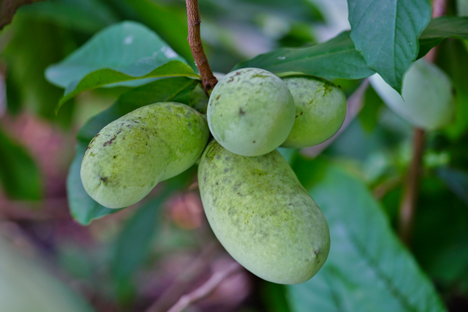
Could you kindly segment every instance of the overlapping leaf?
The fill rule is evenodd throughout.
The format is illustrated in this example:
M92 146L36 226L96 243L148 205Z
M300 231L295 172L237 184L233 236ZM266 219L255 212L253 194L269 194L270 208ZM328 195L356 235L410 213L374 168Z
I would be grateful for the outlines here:
M349 18L351 26L351 37L358 51L360 51L369 66L373 69L393 88L401 93L403 77L410 66L416 59L419 49L418 38L430 21L431 15L431 6L428 0L397 0L393 1L381 0L348 0Z
M63 61L58 64L49 67L46 72L46 76L50 82L65 88L65 93L59 103L58 108L74 96L83 91L110 85L129 83L140 79L179 76L198 78L199 76L193 72L192 68L163 41L155 34L144 26L133 22L124 22L105 29L97 34L84 45Z

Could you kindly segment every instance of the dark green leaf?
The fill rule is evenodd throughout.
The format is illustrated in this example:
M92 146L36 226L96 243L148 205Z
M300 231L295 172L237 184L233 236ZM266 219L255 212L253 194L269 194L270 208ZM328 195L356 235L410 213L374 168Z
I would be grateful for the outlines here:
M121 209L110 209L101 205L92 199L85 190L82 184L80 174L81 162L87 147L87 143L78 142L76 149L75 157L70 167L67 179L67 191L69 207L72 217L79 223L83 225L87 225L91 223L91 221L112 213L118 212Z
M422 57L434 47L438 45L442 41L447 38L451 38L468 39L468 17L460 17L446 16L431 20L428 26L421 35L420 40L420 49L418 58Z
M160 102L170 102L172 101L187 104L188 100L187 98L188 94L196 85L197 81L187 78L179 77L158 80L143 86L131 90L121 95L117 102L108 109L93 117L81 128L77 136L78 139L87 145L91 140L104 126L126 114L136 109L149 104Z
M349 18L351 26L351 37L358 51L360 51L369 66L382 76L389 85L400 93L404 74L416 59L419 50L418 39L421 34L431 19L431 6L428 0L397 0L393 1L381 0L348 0Z
M176 54L171 48L154 33L143 25L133 22L123 22L111 26L97 33L85 44L65 59L59 63L49 67L46 72L46 76L49 81L64 88L68 88L70 84L74 83L75 85L86 76L91 73L101 69L108 69L136 77L145 75L162 65L172 60L184 61L181 57Z
M262 281L260 291L263 299L264 305L268 308L267 312L291 312L291 308L287 299L287 289L285 285L278 284L272 283L266 281Z
M381 207L361 180L341 168L322 159L310 160L299 157L293 166L299 179L321 208L328 222L331 236L331 250L327 261L319 273L306 283L289 287L290 297L295 311L351 311L369 312L380 311L419 311L423 312L436 311L446 311L433 286L418 266L416 262L393 232Z
M435 171L437 175L447 186L450 190L454 193L463 201L468 205L468 173L460 170L455 169L448 167L444 168L440 168Z
M260 55L250 60L238 64L234 69L249 67L263 68L280 76L285 76L292 73L301 73L308 74L330 79L334 78L353 79L358 79L367 77L375 73L366 63L360 53L356 51L348 32L343 32L336 37L326 42L309 47L301 48L284 48Z
M26 151L11 138L10 138L0 129L0 183L6 195L12 199L31 200L37 200L41 198L42 194L42 189L40 173L34 161Z

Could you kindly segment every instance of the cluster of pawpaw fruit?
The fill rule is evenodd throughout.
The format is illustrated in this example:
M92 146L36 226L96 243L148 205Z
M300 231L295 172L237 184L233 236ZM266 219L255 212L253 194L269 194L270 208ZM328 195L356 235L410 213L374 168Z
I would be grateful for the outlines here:
M300 183L289 165L275 148L281 147L302 148L318 144L328 139L342 126L346 113L346 99L340 88L327 81L307 76L295 76L281 79L268 71L256 68L246 68L233 71L220 80L210 95L206 116L189 106L177 103L156 103L139 108L107 125L91 141L82 161L81 178L85 189L92 198L105 207L122 208L140 201L160 182L175 176L192 166L200 159L198 176L201 198L207 218L217 238L231 255L248 270L266 280L284 284L295 284L307 281L322 267L328 255L330 244L328 225L320 209ZM214 139L209 143L210 131Z

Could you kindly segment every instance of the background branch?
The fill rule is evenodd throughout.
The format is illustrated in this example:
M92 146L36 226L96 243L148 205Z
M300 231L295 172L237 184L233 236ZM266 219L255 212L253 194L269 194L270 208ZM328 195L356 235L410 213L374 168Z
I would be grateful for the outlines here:
M201 39L200 32L200 27L201 21L199 9L198 0L186 0L187 13L188 29L188 40L193 57L194 57L195 63L200 73L204 90L209 95L211 91L217 83L217 80L214 75L210 67L204 51Z
M404 188L404 193L400 209L399 222L399 235L403 242L408 246L410 245L417 205L417 201L419 190L420 174L422 163L422 159L424 148L424 143L425 131L420 128L415 128L413 136L413 154L411 164ZM433 19L444 15L446 8L446 0L433 0ZM437 54L437 47L435 47L426 55L425 59L430 62L434 62Z

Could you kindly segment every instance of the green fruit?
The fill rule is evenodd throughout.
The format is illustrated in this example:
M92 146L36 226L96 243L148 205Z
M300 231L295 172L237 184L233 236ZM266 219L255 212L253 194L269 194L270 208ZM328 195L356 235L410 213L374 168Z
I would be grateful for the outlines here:
M300 183L292 170L282 156L276 151L257 157L244 157L229 152L214 140L206 149L201 159L198 172L200 192L207 218L216 236L233 258L254 274L268 281L284 284L295 284L307 281L321 268L328 256L330 241L328 225L320 209Z
M292 148L301 148L313 146L323 142L330 138L339 130L345 119L347 110L346 98L342 90L332 83L327 81L309 77L291 77L283 80L288 87L293 96L296 107L296 112L294 125L288 137L282 146Z
M122 208L133 204L139 201L151 191L157 183L172 177L184 171L197 161L208 141L209 131L205 117L193 109L185 105L177 103L157 103L137 109L107 125L96 135L90 143L82 161L81 172L81 178L85 189L92 198L102 205L109 208Z
M292 128L296 109L290 92L282 80L270 72L255 68L244 68L229 73L219 82L213 90L209 100L207 115L209 126L212 134L221 145L233 153L245 156L256 156L265 154L272 151L284 142Z

